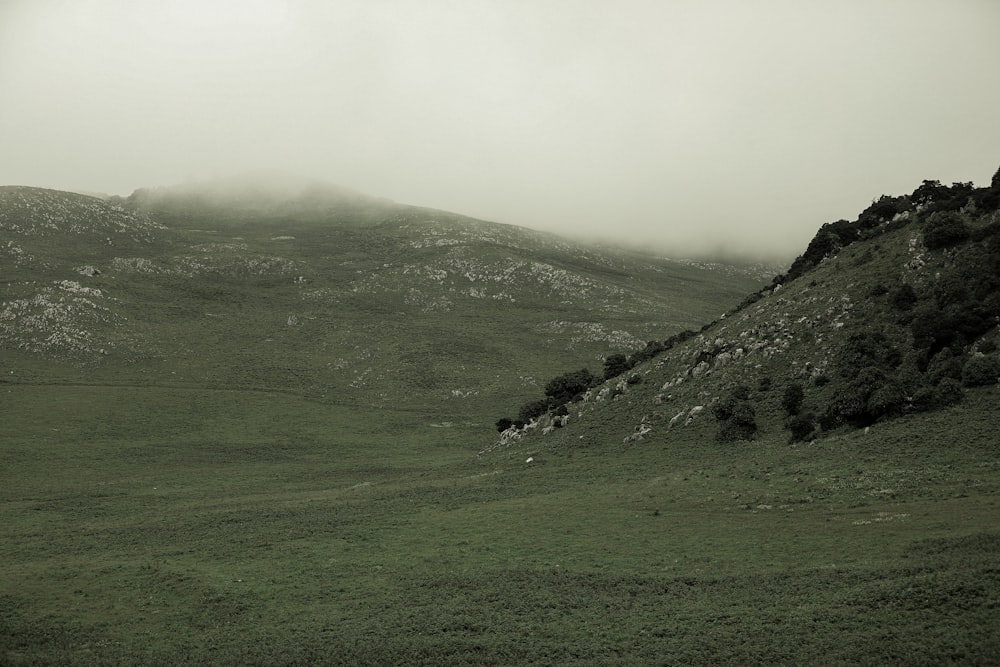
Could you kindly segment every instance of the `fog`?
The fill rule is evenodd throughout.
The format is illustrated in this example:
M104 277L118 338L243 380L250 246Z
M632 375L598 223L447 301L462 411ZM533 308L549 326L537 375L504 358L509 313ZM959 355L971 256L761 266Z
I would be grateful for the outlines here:
M1000 165L1000 86L1000 3L995 0L837 0L607 0L170 0L0 0L0 182L127 195L136 188L215 178L262 168L293 172L393 200L571 235L659 248L678 254L717 252L795 256L823 222L854 217L878 195L910 192L924 179L986 183Z

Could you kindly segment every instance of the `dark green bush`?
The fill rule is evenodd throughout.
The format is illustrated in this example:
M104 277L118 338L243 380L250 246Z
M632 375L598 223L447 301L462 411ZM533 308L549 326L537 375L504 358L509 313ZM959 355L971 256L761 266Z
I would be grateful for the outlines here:
M889 303L896 309L900 311L905 312L912 310L919 298L914 288L910 284L904 283L892 290L889 295Z
M744 395L749 397L749 389L745 387L737 387L730 396L715 403L712 407L712 412L719 425L718 440L726 442L754 440L757 432L754 409L748 400L738 397Z
M945 378L934 388L933 395L934 401L936 406L943 407L955 404L961 401L964 395L961 385L959 381L951 378Z
M950 211L931 214L928 219L923 234L924 245L931 250L940 249L953 246L968 240L972 234L962 215Z
M791 433L791 442L802 442L810 440L814 436L816 428L815 416L809 414L797 414L788 419L786 426Z
M930 382L934 384L945 378L960 380L962 377L963 364L961 358L955 355L950 348L944 348L931 359L927 367L926 373Z
M889 370L895 369L902 362L902 355L895 343L891 340L881 331L868 331L852 334L841 348L837 357L840 367L840 374L844 377L855 377L861 369L871 367Z
M498 432L502 432L506 430L511 427L515 423L510 419L505 417L498 420L495 425Z
M600 379L584 367L583 369L558 376L547 383L544 390L546 396L551 397L551 404L557 405L575 400L591 387L599 383Z
M604 362L603 375L604 379L608 380L621 375L631 369L626 355L618 353L607 356Z
M524 404L520 409L518 415L518 419L523 422L529 422L549 411L550 403L548 399L540 399Z
M800 411L805 398L803 386L796 383L792 383L787 386L782 397L781 405L788 415L797 415Z
M968 387L984 386L988 385L997 384L1000 373L1000 359L995 356L979 355L971 357L966 363L962 369L961 378L963 386Z
M653 341L648 341L645 347L641 350L634 353L629 357L628 361L630 368L650 359L654 358L667 349L664 343Z
M768 377L761 377L758 381L758 386L757 388L759 392L764 393L768 392L772 386L772 378Z
M832 424L846 423L858 427L870 425L883 418L901 414L906 404L905 392L897 380L878 367L866 367L843 389L836 394L827 409L825 417Z

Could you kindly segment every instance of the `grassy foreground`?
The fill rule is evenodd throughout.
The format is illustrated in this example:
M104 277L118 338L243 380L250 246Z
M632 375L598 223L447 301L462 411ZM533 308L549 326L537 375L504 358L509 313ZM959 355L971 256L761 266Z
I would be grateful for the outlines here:
M0 661L9 665L244 664L996 664L1000 659L1000 460L996 443L998 389L975 390L956 408L793 447L775 439L725 447L711 440L711 430L690 429L670 440L622 447L620 438L594 431L581 443L544 446L528 464L521 450L475 456L490 437L489 419L320 405L291 395L221 390L0 385L5 444L0 453Z

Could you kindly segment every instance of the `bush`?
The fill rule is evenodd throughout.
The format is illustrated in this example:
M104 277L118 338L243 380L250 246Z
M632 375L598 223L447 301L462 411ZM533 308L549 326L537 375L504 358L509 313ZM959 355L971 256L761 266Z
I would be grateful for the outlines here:
M890 291L889 302L896 310L903 312L909 312L916 304L919 298L912 285L905 283Z
M539 399L541 400L532 401L523 405L520 409L518 415L518 419L523 422L529 422L549 411L550 403L548 399Z
M945 378L933 389L933 397L935 406L939 407L943 407L955 404L961 401L964 395L961 385L959 381L951 378Z
M603 378L608 380L621 375L631 369L626 356L620 353L608 356L604 361Z
M816 426L814 415L809 414L807 415L794 415L787 421L786 426L791 433L791 442L803 442L812 439L815 432Z
M645 348L632 354L628 360L629 367L631 368L644 361L654 358L667 349L665 345L659 341L648 341Z
M977 355L970 358L963 367L961 373L962 386L971 387L984 386L996 384L1000 378L1000 359L994 356Z
M729 397L718 402L712 406L712 412L719 424L720 428L717 438L721 441L728 442L753 440L757 432L754 409L748 400L739 397L739 395L750 395L747 387L737 387Z
M867 426L885 417L892 417L901 413L906 404L905 392L899 382L878 367L868 367L861 370L855 379L851 381L847 387L837 393L827 409L825 417L832 424L845 423L858 427Z
M764 393L768 392L771 388L773 383L771 377L761 377L758 381L758 390L760 393Z
M837 358L840 362L840 374L844 377L854 377L864 368L873 367L888 370L897 368L902 360L902 356L897 347L885 334L879 331L869 331L852 334L841 348Z
M953 212L941 212L930 215L924 230L924 245L931 250L940 249L956 245L970 239L971 231L960 214Z
M796 415L800 412L804 399L804 390L801 384L793 383L787 386L783 395L781 405L788 415Z
M962 378L963 365L961 360L958 356L957 358L950 348L944 348L931 359L927 367L927 375L931 383L935 384L946 378L957 380Z
M514 422L510 419L505 417L498 420L495 425L498 432L502 432L513 426Z
M591 373L587 368L577 371L567 373L552 379L545 386L545 395L551 398L551 403L555 405L573 401L601 380Z

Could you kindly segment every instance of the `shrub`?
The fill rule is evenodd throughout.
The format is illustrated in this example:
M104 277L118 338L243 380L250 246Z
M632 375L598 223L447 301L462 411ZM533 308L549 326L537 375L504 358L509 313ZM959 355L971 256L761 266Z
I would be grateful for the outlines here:
M739 397L739 395L750 395L747 387L737 387L731 395L712 406L712 412L719 424L718 440L726 442L754 440L757 432L754 409L748 400Z
M937 384L940 380L947 378L958 380L962 378L963 365L961 359L955 356L951 349L945 347L931 359L928 365L927 370L928 379L933 383Z
M626 381L628 385L634 385L639 384L643 381L643 377L637 373L629 376Z
M902 387L896 379L886 374L882 369L875 367L865 367L845 388L838 392L828 407L826 417L833 423L846 423L857 427L870 425L882 418L895 416L901 413L906 403L906 397Z
M1000 376L1000 358L993 356L977 355L970 358L963 367L961 373L962 386L971 387L991 385L997 383Z
M891 197L883 194L878 200L874 202L858 216L858 224L864 229L870 229L890 220L897 214L910 209L910 204L907 197Z
M801 384L793 383L787 386L782 397L781 405L788 415L796 415L800 412L804 399L804 390Z
M879 331L869 331L852 334L841 348L838 357L840 364L840 372L843 377L855 377L863 368L872 367L891 370L899 366L902 360L902 356L894 343L883 333Z
M804 415L794 415L786 422L786 426L791 433L791 442L802 442L812 439L816 429L816 425L814 416L810 414Z
M513 426L514 422L510 419L505 417L500 419L496 422L496 428L498 432L502 432Z
M552 379L545 386L545 395L551 398L551 404L561 404L574 400L601 380L591 373L587 368L577 371L567 373Z
M523 422L528 422L548 412L550 404L548 399L540 399L524 404L520 409L518 415L518 419Z
M630 368L644 361L654 358L667 349L665 345L659 341L648 341L645 347L641 350L634 353L629 357L628 362Z
M603 378L608 380L621 375L626 372L631 368L625 355L620 353L608 356L604 361Z
M959 381L951 378L945 378L934 388L933 392L934 404L938 407L943 407L955 404L961 401L964 395L961 385Z
M910 311L916 304L918 300L918 296L912 285L905 283L890 291L889 299L889 303L897 310L904 312Z
M956 245L970 239L971 231L960 214L951 211L935 213L929 217L924 230L924 245L931 250L944 248Z
M761 377L758 381L758 391L762 393L766 393L771 389L772 385L772 379L769 377Z

